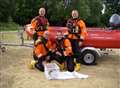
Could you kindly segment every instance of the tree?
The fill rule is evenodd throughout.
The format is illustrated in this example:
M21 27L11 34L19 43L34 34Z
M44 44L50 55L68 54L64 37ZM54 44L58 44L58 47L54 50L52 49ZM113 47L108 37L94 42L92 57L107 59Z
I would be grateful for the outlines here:
M51 25L64 26L65 26L67 19L69 19L71 16L71 12L73 9L77 9L79 12L81 20L82 19L86 22L88 26L99 26L101 22L100 22L101 20L100 19L102 7L102 1L100 0L0 0L0 11L1 9L0 16L0 21L8 21L9 17L12 17L13 21L21 25L26 25L24 24L30 23L31 19L38 15L38 11L40 7L45 7L47 11L46 10L47 14L46 17L47 17ZM110 12L112 11L107 10Z
M82 19L86 22L87 26L100 26L101 24L100 20L101 22L100 18L102 13L101 14L102 6L102 1L100 0L72 0L71 7L72 5L71 9L72 8L71 10L76 9L79 11L80 18ZM68 13L71 14L71 13L72 12Z
M55 25L65 26L67 19L69 19L71 16L71 12L73 9L77 9L79 11L80 15L81 18L85 20L86 18L87 20L87 18L90 14L90 10L88 5L86 4L88 0L55 0L49 1L51 0L45 0L44 3L44 5L47 9L47 16L50 22L51 23Z
M11 11L10 0L0 0L0 21L3 22L7 22L9 17L11 13Z
M93 27L97 26L100 26L101 25L101 21L100 18L102 14L101 9L102 11L102 4L101 0L90 0L88 4L90 9L90 15L87 19L87 22L88 26L95 26Z
M89 1L87 0L76 0L76 3L74 0L73 5L73 9L77 9L79 13L81 19L82 18L84 20L85 20L91 15L90 10L91 12L89 5L88 6Z
M105 12L101 17L101 21L104 25L109 26L109 20L112 15L112 14L116 13L120 15L120 0L103 0L103 4L104 3L106 7Z
M23 25L29 23L30 23L31 19L37 15L38 15L38 11L41 5L41 0L16 0L15 8L16 8L15 12L12 16L13 20L17 23Z
M48 0L45 0L44 3L44 5L47 11L47 17L49 20L51 25L64 26L65 26L66 21L69 16L70 16L69 11L70 7L68 10L68 6L66 9L64 6L64 1L62 0L50 0L52 1Z

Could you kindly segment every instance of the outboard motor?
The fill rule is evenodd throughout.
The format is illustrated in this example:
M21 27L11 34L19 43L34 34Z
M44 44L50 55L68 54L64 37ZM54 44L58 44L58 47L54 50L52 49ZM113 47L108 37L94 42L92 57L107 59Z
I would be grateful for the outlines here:
M109 24L110 22L110 26L112 30L116 29L120 29L120 15L116 14L114 14L110 17Z

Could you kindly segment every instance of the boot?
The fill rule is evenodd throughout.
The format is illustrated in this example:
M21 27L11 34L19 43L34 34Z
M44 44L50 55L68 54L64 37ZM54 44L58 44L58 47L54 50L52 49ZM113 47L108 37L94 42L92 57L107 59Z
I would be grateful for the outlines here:
M65 63L61 63L60 65L59 63L60 70L64 70L65 68Z
M80 71L80 63L75 63L75 71L78 71L76 72Z
M37 61L33 60L32 59L29 65L29 69L34 69L35 67L35 63L36 65Z

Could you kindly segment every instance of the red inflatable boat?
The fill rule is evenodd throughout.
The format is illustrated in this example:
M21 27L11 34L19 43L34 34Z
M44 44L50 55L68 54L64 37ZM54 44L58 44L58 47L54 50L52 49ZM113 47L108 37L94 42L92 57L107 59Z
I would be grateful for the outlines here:
M97 48L120 48L120 30L111 30L99 28L97 29L96 27L96 31L94 28L89 28L88 31L88 35L86 37L84 44L84 46L91 46Z

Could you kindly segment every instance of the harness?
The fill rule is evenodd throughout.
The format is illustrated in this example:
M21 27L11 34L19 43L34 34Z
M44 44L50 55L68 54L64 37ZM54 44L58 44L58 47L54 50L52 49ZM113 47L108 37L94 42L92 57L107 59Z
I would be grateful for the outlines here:
M44 31L48 29L46 28L47 26L47 19L43 17L38 16L36 19L38 21L37 24L36 32L40 31Z
M64 55L63 51L65 51L64 46L64 42L65 38L60 39L62 40L57 40L56 43L56 50L58 51L63 55Z
M78 19L70 19L70 20L67 25L69 29L68 31L70 34L74 34L76 37L80 38L80 35L79 34L81 33L81 29L79 25L77 24L79 20L80 21L81 20L77 18Z

